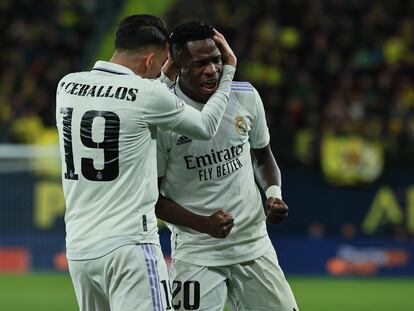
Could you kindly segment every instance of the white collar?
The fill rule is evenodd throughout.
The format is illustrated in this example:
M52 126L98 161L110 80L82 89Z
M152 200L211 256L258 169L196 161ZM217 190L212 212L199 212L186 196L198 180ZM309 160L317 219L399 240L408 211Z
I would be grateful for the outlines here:
M173 87L174 93L187 104L188 104L194 108L201 111L205 105L205 104L198 102L192 99L185 94L181 89L179 85L179 80L178 78L174 86Z
M135 75L135 74L131 69L121 65L115 63L104 61L97 61L94 66L92 70L96 70L120 75Z

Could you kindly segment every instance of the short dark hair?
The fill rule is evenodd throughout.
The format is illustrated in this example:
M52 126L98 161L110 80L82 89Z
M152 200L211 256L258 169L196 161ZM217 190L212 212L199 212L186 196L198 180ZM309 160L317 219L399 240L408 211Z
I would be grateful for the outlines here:
M153 45L163 48L166 46L169 40L169 34L165 23L158 17L146 14L138 14L136 15L132 15L125 18L120 22L115 37L115 49L124 50L137 50L142 47Z
M174 61L176 61L179 53L180 53L187 42L194 41L203 40L213 38L214 34L214 28L210 25L206 23L199 21L194 20L180 23L175 25L170 36L170 52Z

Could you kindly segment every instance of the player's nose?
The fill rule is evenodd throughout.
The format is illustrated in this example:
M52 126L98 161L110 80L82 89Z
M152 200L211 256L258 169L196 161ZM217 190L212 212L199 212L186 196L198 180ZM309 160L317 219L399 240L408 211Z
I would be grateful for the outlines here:
M217 73L218 71L218 69L216 65L212 62L211 62L207 64L204 69L204 73L208 75L213 75Z

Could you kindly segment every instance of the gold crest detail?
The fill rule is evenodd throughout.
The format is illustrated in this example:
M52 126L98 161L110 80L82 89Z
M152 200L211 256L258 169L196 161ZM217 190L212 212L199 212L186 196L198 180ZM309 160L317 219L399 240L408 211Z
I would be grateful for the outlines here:
M244 117L243 116L239 116L235 118L235 123L236 131L241 135L247 135L248 131L248 128L247 123Z

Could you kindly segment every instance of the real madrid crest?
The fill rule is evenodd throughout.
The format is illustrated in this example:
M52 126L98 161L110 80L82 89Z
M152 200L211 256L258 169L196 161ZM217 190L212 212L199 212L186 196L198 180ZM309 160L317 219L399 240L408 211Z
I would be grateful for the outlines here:
M246 121L244 117L245 116L237 116L235 119L235 127L237 132L241 135L247 135L248 131L248 126Z
M177 97L176 98L176 105L177 109L182 109L184 106L184 102Z

